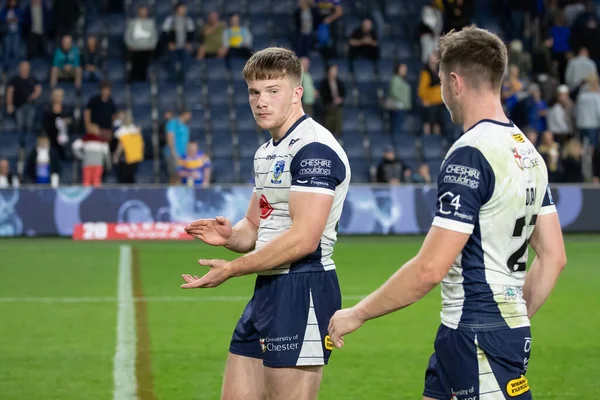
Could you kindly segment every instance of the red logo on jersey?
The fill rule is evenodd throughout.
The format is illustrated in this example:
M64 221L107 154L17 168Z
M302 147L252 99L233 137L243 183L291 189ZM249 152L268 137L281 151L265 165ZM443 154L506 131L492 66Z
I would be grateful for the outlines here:
M268 201L265 195L261 194L259 202L259 204L261 211L260 217L261 219L265 219L269 217L273 211L273 208Z
M518 167L523 170L523 159L521 155L519 154L517 149L516 148L512 148L513 156Z

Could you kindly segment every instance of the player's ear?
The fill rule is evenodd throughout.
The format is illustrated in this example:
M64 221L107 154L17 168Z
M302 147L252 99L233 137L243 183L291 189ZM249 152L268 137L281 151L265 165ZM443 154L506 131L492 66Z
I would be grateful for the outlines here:
M298 86L294 89L293 104L297 104L301 101L303 93L303 88L302 86Z
M451 72L449 75L450 79L450 86L454 95L456 96L461 93L462 87L462 80L455 72Z

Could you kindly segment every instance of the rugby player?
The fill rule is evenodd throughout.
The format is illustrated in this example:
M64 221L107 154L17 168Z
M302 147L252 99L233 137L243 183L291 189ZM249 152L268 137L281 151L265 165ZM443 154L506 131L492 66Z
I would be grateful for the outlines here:
M512 398L529 399L532 394L525 376L531 351L530 319L546 301L566 263L566 258L560 223L548 183L546 165L534 146L503 112L500 95L502 78L507 65L507 50L502 41L490 32L471 26L458 32L452 31L441 38L438 51L443 99L454 123L463 125L465 133L449 150L442 164L438 180L437 214L419 252L378 289L353 307L335 312L328 329L335 347L343 347L345 335L358 329L364 322L406 307L418 301L440 283L442 291L441 322L425 376L424 399L483 400ZM535 250L536 256L527 273L528 243Z
M337 238L337 227L351 176L350 166L345 152L331 133L303 112L301 100L303 92L301 63L293 52L282 48L268 48L254 54L246 64L243 73L248 85L249 102L257 124L270 132L272 138L257 150L254 160L255 187L245 217L234 226L224 217L193 221L186 229L189 234L211 245L224 246L233 251L246 254L232 261L218 260L199 260L199 264L212 268L204 277L185 275L183 288L209 288L218 286L229 278L257 273L254 295L247 305L236 327L231 341L222 390L222 399L316 399L319 391L323 366L327 364L333 348L327 329L330 318L341 306L341 295L332 255Z

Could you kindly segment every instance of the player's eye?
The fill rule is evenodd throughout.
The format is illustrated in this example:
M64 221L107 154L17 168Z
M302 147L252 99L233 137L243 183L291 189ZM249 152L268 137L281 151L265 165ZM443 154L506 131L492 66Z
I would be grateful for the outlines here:
M275 94L279 91L275 90L271 90L270 92L271 94Z

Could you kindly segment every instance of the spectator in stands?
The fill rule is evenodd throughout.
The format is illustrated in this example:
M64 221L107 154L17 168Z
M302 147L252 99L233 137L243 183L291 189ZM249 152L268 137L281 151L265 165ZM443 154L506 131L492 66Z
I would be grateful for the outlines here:
M178 167L178 173L182 183L191 186L200 186L206 189L210 184L212 166L210 158L203 152L199 150L197 141L188 142L187 151L184 156L180 159Z
M75 30L75 26L82 14L83 10L83 0L52 0L52 4L54 28L53 30L58 37L61 37L65 35L72 35Z
M406 64L401 63L396 65L395 72L389 84L388 92L386 102L386 108L390 111L392 134L401 134L402 131L405 113L412 111L412 90L410 85L406 80L407 72L407 68Z
M378 166L377 165L376 178L377 183L385 183L393 185L400 184L403 180L407 180L410 175L410 170L401 161L396 158L394 146L389 145L384 148L383 157Z
M549 182L557 182L559 178L560 145L554 140L554 136L550 130L544 132L540 146L538 147L538 151L542 157L547 167L548 171L548 178Z
M596 65L589 57L589 53L587 48L583 47L579 49L577 57L571 58L568 62L566 70L565 82L572 92L577 92L581 85L590 75L598 73Z
M26 61L22 61L19 65L19 74L10 80L6 92L6 109L8 114L14 116L20 136L21 146L24 146L25 136L33 132L36 113L36 103L42 92L42 88L35 78L30 75L30 64Z
M299 6L294 12L294 17L296 28L296 53L298 57L308 57L314 45L314 33L318 16L316 12L316 9L311 7L309 0L299 0Z
M11 173L10 169L10 165L7 159L0 159L0 189L4 189L12 187L16 188L19 187L20 183L17 175Z
M532 53L532 63L534 79L539 83L543 99L548 101L553 97L554 87L558 81L557 68L557 63L553 60L552 56L553 40L552 36L547 36L541 43L537 44Z
M531 55L527 52L523 50L523 45L521 40L517 39L510 42L509 51L508 55L509 65L516 65L519 69L520 73L524 76L530 76L532 71L532 62Z
M471 23L474 5L472 0L444 0L442 1L444 8L444 31L447 32L453 29L458 31L467 26Z
M98 47L98 41L95 35L88 36L86 45L82 59L84 79L90 82L99 82L102 78L102 70L104 61L104 57Z
M529 109L529 125L538 132L544 132L547 128L547 124L546 117L548 110L548 105L541 97L541 93L539 85L535 84L530 84L529 91L531 98Z
M111 83L107 81L103 81L100 85L100 94L95 96L90 99L84 111L84 126L87 131L90 131L91 124L95 124L99 126L100 130L100 136L105 140L109 142L112 140L113 134L113 124L116 119L117 109L112 99L112 87Z
M598 143L598 136L600 132L600 87L597 74L593 73L587 79L586 84L581 90L578 95L575 108L576 120L576 126L580 133L581 140L585 143L587 140L593 149Z
M54 88L59 80L74 80L76 88L80 88L82 80L82 72L79 48L73 44L72 37L69 35L64 35L61 40L61 45L56 48L54 55L53 64L50 75L50 86Z
M52 28L52 10L41 0L31 0L30 3L24 11L23 31L27 38L28 59L33 59L39 57L45 58L47 56L46 43L46 35L49 36Z
M418 167L416 173L411 173L410 177L413 183L432 183L432 179L431 177L429 165L426 163L421 163Z
M429 4L424 5L421 11L421 20L419 25L419 29L421 52L421 62L426 64L429 59L430 55L434 52L438 45L439 39L443 29L443 15L440 9L438 8L436 0L431 0Z
M123 115L122 125L116 130L115 135L119 142L118 146L113 157L113 162L117 167L118 182L124 184L135 184L137 171L139 163L143 161L144 157L144 140L142 135L141 128L134 124L131 112L125 112ZM124 161L121 160L121 154L124 154Z
M565 73L568 60L571 55L571 47L569 42L571 30L570 26L566 24L563 12L559 10L556 15L554 24L549 31L553 38L553 59L558 63L558 77L561 83L565 83Z
M585 13L581 17L581 22L573 27L571 39L574 47L577 48L584 47L588 49L590 58L594 61L598 70L600 70L600 47L599 43L600 39L600 27L597 19L600 18L600 15L596 16L591 13Z
M593 155L592 158L592 181L597 184L600 184L600 145L597 145L594 149Z
M343 109L345 93L345 85L338 76L338 65L332 64L327 67L325 79L321 82L320 93L324 108L325 117L324 126L337 137L341 136L342 132L342 125Z
M556 99L554 104L547 113L547 124L548 128L554 135L555 140L562 145L574 134L574 126L572 118L574 105L569 95L569 88L565 85L560 85L557 89Z
M569 183L580 183L584 181L582 170L582 161L583 149L580 140L577 138L571 138L565 145L563 149L563 156L562 161L563 171L562 182Z
M167 37L172 76L176 79L184 75L190 60L195 31L195 25L193 21L187 14L187 7L184 3L180 2L174 6L174 14L166 18L163 25L163 31Z
M437 66L437 57L434 52L430 57L429 62L421 72L418 85L418 95L423 105L423 134L428 135L432 133L440 135L444 123L444 114L446 110L442 100L441 87L441 82L438 75Z
M529 141L537 148L538 146L539 135L537 130L530 126L526 128L525 128L524 132Z
M63 161L66 157L65 145L69 139L69 127L73 122L72 112L63 105L64 97L64 89L57 88L52 91L50 103L45 109L43 120L43 128L44 134L48 137L52 150L56 152Z
M159 148L164 148L167 143L166 138L166 126L169 121L174 118L174 114L172 110L165 110L163 114L163 116L162 121L161 119L159 123L158 136L159 144Z
M154 19L148 17L148 9L145 5L138 8L138 17L131 19L128 23L125 36L125 43L128 49L131 66L129 81L147 81L147 71L153 52L157 45L158 41L158 34L156 24Z
M505 106L510 117L514 118L511 114L516 105L524 96L525 84L525 80L521 77L519 69L516 65L510 65L509 70L509 75L502 85L502 99Z
M366 18L362 22L361 26L356 28L349 39L349 49L348 54L352 67L352 60L359 58L364 58L376 62L379 58L379 47L377 35L373 29L373 25L370 19Z
M220 56L223 57L227 56L229 58L249 58L252 54L252 42L253 38L251 32L245 27L240 25L240 19L239 14L235 13L230 17L230 24L223 32L223 46L220 51Z
M30 152L25 164L25 175L28 179L30 183L41 184L49 184L56 188L59 184L59 178L61 170L61 166L59 157L55 150L51 148L49 139L45 136L39 136L37 139L37 146Z
M223 34L225 29L225 25L219 18L219 14L215 11L208 14L208 19L201 32L200 43L201 43L198 49L196 59L201 60L208 58L215 58L222 55L222 49L220 55L219 51L223 48Z
M73 144L73 152L76 157L82 161L82 182L83 186L92 186L97 187L101 186L105 165L107 170L111 170L110 150L108 144L100 135L100 130L99 126L95 124L91 124L88 131L81 139L77 139Z
M24 20L23 11L19 8L17 0L7 0L5 7L0 12L0 31L3 35L3 45L2 49L4 66L5 70L10 71L16 66L20 57L21 41L21 31Z
M341 36L341 18L344 12L341 4L341 0L314 0L313 4L315 5L317 13L317 20L314 25L316 30L317 42L320 48L322 55L326 60L337 56L338 52L336 48Z
M306 114L314 117L314 105L316 100L319 96L319 92L316 88L314 84L313 78L310 72L310 59L307 57L302 57L301 61L303 69L302 81L301 83L304 89L302 100L303 108Z
M180 163L180 159L186 154L190 136L190 133L188 124L191 119L191 112L182 109L178 117L171 119L166 126L166 139L167 143L163 150L165 158L166 159L171 183L176 183L178 179L177 169Z

